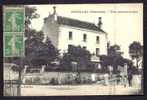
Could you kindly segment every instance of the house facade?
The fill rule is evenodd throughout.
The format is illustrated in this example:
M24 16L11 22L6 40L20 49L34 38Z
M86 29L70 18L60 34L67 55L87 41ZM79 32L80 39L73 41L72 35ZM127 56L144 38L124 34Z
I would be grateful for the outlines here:
M44 19L43 31L45 35L45 37L49 37L49 38L54 46L58 49L60 50L60 54L62 55L62 54L67 52L71 45L78 46L80 46L88 50L92 54L98 55L107 54L107 33L102 30L101 27L102 23L101 18L100 16L99 19L98 25L96 25L93 23L83 21L77 20L79 19L74 19L61 16L58 16L56 12L56 7L53 7L53 14L49 14L49 16Z

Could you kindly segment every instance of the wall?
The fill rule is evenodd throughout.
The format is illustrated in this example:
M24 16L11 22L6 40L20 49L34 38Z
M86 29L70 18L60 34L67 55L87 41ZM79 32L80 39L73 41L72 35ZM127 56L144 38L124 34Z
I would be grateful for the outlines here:
M54 21L54 16L52 15L50 15L47 19L45 23L44 24L42 29L45 35L46 38L48 36L54 46L57 47L58 45L58 36L59 30L59 26L56 21L55 19Z
M27 82L26 81L26 80L30 80L30 78L33 82L35 78L40 78L41 80L41 84L47 84L47 83L49 84L52 78L58 79L59 84L61 83L65 83L65 81L75 80L75 78L77 74L76 72L45 72L41 73L37 73L31 74L27 73L29 74L24 74L23 77L23 83ZM88 80L92 80L92 76L95 75L96 80L97 78L100 77L102 78L103 76L103 74L95 73L82 72L81 71L80 76L81 81ZM39 82L36 83L40 84Z
M83 47L84 46L88 47L86 49L90 51L90 53L96 53L96 48L100 48L100 54L107 54L107 43L106 34L104 33L100 33L102 32L97 33L97 31L90 30L78 28L68 26L64 25L61 25L59 28L59 43L58 47L61 51L61 53L66 52L67 52L68 46L69 44L77 46L80 45ZM72 31L73 35L73 39L71 40L69 40L68 34L69 36L69 31ZM83 39L83 34L87 34L87 42L84 42ZM96 36L99 36L100 40L99 44L96 43Z
M107 34L101 33L100 36L100 55L104 54L107 55L107 42L108 42L107 38Z

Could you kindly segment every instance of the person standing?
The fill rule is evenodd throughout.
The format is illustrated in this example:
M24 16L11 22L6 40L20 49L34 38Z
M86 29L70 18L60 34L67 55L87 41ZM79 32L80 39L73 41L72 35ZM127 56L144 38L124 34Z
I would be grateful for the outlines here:
M132 67L130 65L128 68L128 80L129 86L132 86L132 80L133 76L132 71Z

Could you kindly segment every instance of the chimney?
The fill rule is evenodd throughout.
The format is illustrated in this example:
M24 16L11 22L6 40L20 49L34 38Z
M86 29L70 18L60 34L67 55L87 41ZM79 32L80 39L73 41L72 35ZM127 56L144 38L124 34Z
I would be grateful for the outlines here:
M53 6L53 15L57 14L56 13L56 6Z
M56 10L56 6L53 6L53 12L54 20L57 21L57 15Z
M101 29L102 23L102 18L100 16L98 19L98 28Z

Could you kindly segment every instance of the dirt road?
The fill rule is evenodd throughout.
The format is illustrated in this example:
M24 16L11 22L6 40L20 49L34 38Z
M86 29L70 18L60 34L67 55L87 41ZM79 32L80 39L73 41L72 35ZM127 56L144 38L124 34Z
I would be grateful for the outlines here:
M134 95L139 94L137 93L141 90L140 89L139 87L125 87L121 85L119 87L118 85L116 86L112 85L114 86L106 86L94 84L92 85L65 85L55 86L47 85L49 86L45 85L44 86L40 85L22 85L21 91L21 95L24 96L54 96L61 95L59 96L67 95L65 96L72 95Z

